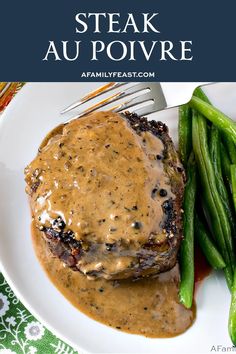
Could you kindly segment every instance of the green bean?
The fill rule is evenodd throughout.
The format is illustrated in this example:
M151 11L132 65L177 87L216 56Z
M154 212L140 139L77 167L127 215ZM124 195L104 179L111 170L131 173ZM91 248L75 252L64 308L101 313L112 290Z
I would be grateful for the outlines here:
M191 308L193 299L194 281L194 212L196 193L196 166L193 151L189 158L187 166L187 181L185 189L183 206L184 210L183 230L184 238L181 245L180 254L180 263L181 277L179 293L180 302L187 308Z
M197 97L205 102L209 103L210 104L211 104L210 100L208 98L201 88L199 87L197 88L196 88L193 95L196 97Z
M228 327L229 334L233 344L236 345L236 272L234 272L234 278L233 282L231 298L231 302L229 314Z
M224 178L229 185L231 185L231 173L230 169L231 163L226 149L223 143L220 144L221 161L222 173Z
M189 158L192 147L192 114L190 106L187 104L185 104L179 107L179 125L178 129L179 135L179 152L181 160L185 168L186 168L187 163ZM210 102L208 98L200 87L198 87L194 92L194 96L195 96L210 104Z
M232 164L236 164L236 146L233 140L225 134L221 134L223 135L223 142L227 150Z
M224 270L228 286L231 289L233 279L234 257L230 226L220 196L218 192L213 167L210 158L207 139L207 130L206 119L200 114L194 111L193 114L192 130L193 142L193 148L195 155L202 186L203 187L202 194L203 201L208 214L208 221L210 224L210 228L215 236L217 244L226 264Z
M223 180L221 163L220 146L220 134L218 128L217 128L213 125L212 124L210 135L210 142L209 147L211 159L215 175L216 185L223 205L230 224L232 233L235 237L236 235L236 227L234 214L232 210L231 209L231 204L232 204L230 199L225 185ZM233 262L234 260L235 259L231 260Z
M179 153L181 161L183 164L185 168L186 168L188 160L192 147L192 118L191 109L188 104L186 104L179 107L179 122L178 126L179 142Z
M231 176L232 188L233 198L235 209L236 211L236 165L231 165Z
M225 263L221 255L212 241L204 225L199 218L199 217L196 213L195 218L195 232L197 239L198 242L209 264L215 269L222 269L225 267Z
M231 139L227 139L226 142L226 144L229 154L232 164L236 164L236 146L232 140Z
M195 96L194 95L189 103L190 106L195 109L208 119L214 124L221 130L225 132L229 138L233 139L234 143L236 143L236 123L231 119L221 112L221 111L207 103Z
M221 143L219 131L213 124L211 127L210 134L210 138L209 147L210 155L214 170L215 174L220 175L221 175L222 171L221 167L220 150L220 141Z

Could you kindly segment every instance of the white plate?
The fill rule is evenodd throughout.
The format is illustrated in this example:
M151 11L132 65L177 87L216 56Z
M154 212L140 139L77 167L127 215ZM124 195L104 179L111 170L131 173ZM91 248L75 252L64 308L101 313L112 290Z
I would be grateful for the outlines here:
M48 279L41 268L35 256L30 239L30 215L27 198L24 191L24 168L36 155L39 144L49 130L62 121L58 112L72 101L99 85L98 83L35 83L26 85L14 99L1 118L0 123L0 222L1 226L0 241L0 251L1 267L6 278L20 299L30 311L57 335L78 349L79 354L87 352L96 353L172 353L210 353L212 346L222 345L226 347L231 345L227 330L227 322L230 299L229 293L222 276L211 274L197 292L197 319L193 326L184 334L170 339L151 339L140 336L127 334L101 324L87 317L74 308L57 290ZM236 84L218 84L207 89L209 96L218 107L235 119L236 115ZM169 125L171 134L176 140L177 126L177 110L172 110L167 112L155 114L155 119L162 120Z

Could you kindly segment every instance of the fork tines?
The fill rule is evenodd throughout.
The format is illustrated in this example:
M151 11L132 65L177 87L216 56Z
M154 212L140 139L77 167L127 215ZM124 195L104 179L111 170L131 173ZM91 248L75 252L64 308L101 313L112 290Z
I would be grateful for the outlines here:
M70 111L95 98L99 96L115 89L121 86L127 84L123 82L116 82L118 83L112 82L104 85L87 94L79 100L73 103L61 111L61 115Z
M130 108L134 108L131 110L141 116L146 115L165 108L167 106L165 98L160 83L152 83L144 82L142 83L136 83L133 85L111 95L90 106L90 107L78 113L75 117L71 118L72 119L78 118L90 113L117 101L132 95L135 96L126 101L122 101L115 106L109 109L116 112L121 112ZM128 85L129 83L118 82L116 83L112 82L104 85L86 95L81 99L75 102L61 112L62 114L71 111L88 102L104 94L109 92L122 86ZM141 104L141 108L134 109L135 107L140 106Z

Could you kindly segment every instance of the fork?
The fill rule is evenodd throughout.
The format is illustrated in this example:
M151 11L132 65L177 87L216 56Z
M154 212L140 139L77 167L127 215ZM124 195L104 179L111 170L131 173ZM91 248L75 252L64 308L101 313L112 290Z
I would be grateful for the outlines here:
M148 82L136 83L130 86L128 85L131 83L117 82L112 82L104 85L89 93L77 101L73 103L61 111L62 114L73 111L80 108L80 111L74 116L69 119L69 121L86 115L113 103L117 103L116 105L111 107L109 110L116 112L121 112L127 110L140 116L146 116L152 113L169 108L175 107L186 103L190 100L195 89L200 86L210 84L210 82L180 83L166 83ZM100 96L105 96L105 94L110 92L119 88L119 91L107 97L103 98L98 102L93 104L88 108L81 110L87 102L91 101ZM116 102L122 100L119 104ZM129 96L133 96L126 100Z

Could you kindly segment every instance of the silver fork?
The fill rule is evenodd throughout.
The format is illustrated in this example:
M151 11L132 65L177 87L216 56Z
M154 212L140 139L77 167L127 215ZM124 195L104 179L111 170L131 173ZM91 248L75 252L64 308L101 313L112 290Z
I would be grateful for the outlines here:
M98 103L93 103L89 108L81 110L74 116L69 119L70 120L81 117L118 101L119 100L123 101L108 109L115 112L120 112L128 110L137 114L140 116L146 116L152 113L169 108L181 105L188 102L190 100L194 90L199 86L210 84L209 82L181 83L163 83L151 82L135 83L129 87L130 83L118 82L112 82L104 85L86 95L63 110L61 114L73 111L79 108L82 109L84 104L100 96L102 96L116 89L121 88L119 91L107 97L103 98ZM131 97L127 100L123 100L132 95L135 97ZM141 105L141 108L136 107Z

